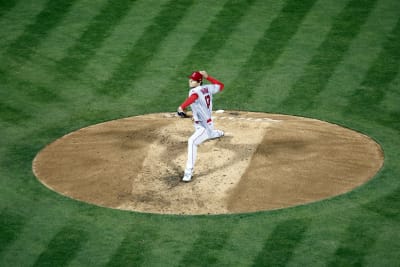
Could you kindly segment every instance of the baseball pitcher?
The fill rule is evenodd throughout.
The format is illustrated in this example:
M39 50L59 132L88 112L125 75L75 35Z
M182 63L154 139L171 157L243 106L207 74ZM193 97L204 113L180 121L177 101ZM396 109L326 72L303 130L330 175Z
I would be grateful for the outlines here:
M209 139L219 138L223 136L224 132L220 130L214 130L213 122L211 117L212 113L213 95L224 90L224 84L212 77L205 71L194 71L189 77L189 85L190 89L188 98L178 107L177 114L181 117L187 117L185 111L188 106L190 106L193 114L193 119L195 131L188 141L188 151L186 167L182 181L186 182L190 182L193 175L193 171L196 159L198 145ZM203 78L207 79L211 84L203 85Z

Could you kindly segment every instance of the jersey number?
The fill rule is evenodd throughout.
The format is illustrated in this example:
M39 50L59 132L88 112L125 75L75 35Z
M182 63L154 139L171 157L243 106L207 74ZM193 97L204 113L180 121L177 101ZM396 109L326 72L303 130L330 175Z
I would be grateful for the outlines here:
M208 108L210 107L211 99L210 95L206 95L205 97L205 101L207 105L207 109Z

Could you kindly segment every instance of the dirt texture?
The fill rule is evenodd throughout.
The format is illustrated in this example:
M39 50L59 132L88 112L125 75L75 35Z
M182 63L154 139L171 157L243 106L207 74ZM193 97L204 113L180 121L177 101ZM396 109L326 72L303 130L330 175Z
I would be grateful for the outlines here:
M208 141L200 145L193 180L189 183L181 182L187 155L187 140L193 132L191 119L181 119L170 113L149 114L111 121L87 127L63 136L40 151L33 161L33 171L40 181L51 189L71 198L101 206L142 212L176 214L217 214L250 212L282 208L309 203L345 193L361 185L373 177L383 165L383 153L379 145L370 138L357 132L329 123L313 119L285 115L249 112L227 111L213 114L215 128L224 130L226 134L223 138Z

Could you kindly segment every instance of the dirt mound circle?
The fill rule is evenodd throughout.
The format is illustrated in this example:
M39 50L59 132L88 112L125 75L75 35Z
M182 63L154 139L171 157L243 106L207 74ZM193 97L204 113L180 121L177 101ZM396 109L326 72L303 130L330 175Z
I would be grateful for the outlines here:
M180 119L169 113L162 113L131 117L102 123L87 127L63 136L40 151L33 161L33 171L40 181L49 188L69 197L101 206L142 212L176 214L216 214L250 212L288 207L313 202L350 191L372 178L383 165L383 153L379 145L367 136L337 125L313 119L286 115L248 112L226 111L222 113L214 113L213 119L216 128L226 131L226 136L220 139L208 141L199 146L198 154L193 181L189 183L180 182L186 160L187 140L194 130L190 119Z

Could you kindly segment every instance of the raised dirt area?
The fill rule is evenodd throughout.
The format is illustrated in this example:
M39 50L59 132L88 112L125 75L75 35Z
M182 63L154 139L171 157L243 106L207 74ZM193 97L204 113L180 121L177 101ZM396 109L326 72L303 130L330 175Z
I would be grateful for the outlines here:
M181 182L187 154L187 140L193 132L191 119L181 119L170 113L150 114L111 121L87 127L66 135L45 147L33 160L33 171L40 181L51 189L69 197L101 206L142 212L176 214L216 214L249 212L282 208L313 202L350 191L372 178L383 165L383 153L379 145L366 135L336 125L313 119L285 115L249 112L227 111L213 115L215 128L226 131L225 137L200 144L193 180L189 183Z

